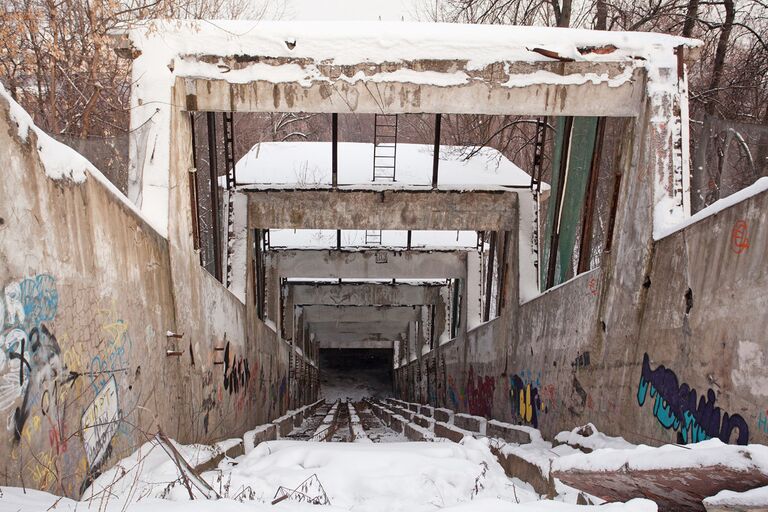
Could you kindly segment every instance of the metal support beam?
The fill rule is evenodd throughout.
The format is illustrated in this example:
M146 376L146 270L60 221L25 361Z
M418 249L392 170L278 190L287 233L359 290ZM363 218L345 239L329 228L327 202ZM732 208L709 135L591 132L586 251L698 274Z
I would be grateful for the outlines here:
M557 194L555 200L553 221L549 247L546 289L551 288L554 284L556 265L559 251L558 250L560 226L560 218L568 167L571 141L574 120L572 116L565 119L562 149L560 159L560 166L557 178Z
M596 195L598 180L600 172L600 165L602 150L602 146L605 130L605 117L600 117L596 127L597 134L596 135L590 168L588 185L587 189L582 221L582 228L580 240L579 257L577 272L582 273L589 270L591 257L594 211L597 199Z
M207 112L206 116L207 120L209 160L210 182L211 206L211 223L213 234L213 249L214 275L218 281L222 282L222 272L221 251L220 236L219 213L218 182L217 148L215 112Z
M486 275L486 280L485 299L483 315L483 321L487 321L490 320L490 314L492 294L493 277L494 273L495 257L497 233L494 230L490 235L489 245L490 245L488 257L488 263ZM499 277L501 274L499 271ZM501 287L497 287L498 290Z
M191 112L189 115L191 130L192 148L192 161L193 165L189 172L189 178L190 198L192 213L193 247L196 251L200 250L199 209L197 169L198 164L197 159L197 147L195 127L195 113ZM202 255L198 253L199 258L202 259Z
M338 185L338 114L333 112L332 117L332 185L335 189Z
M435 135L433 155L433 165L432 184L432 188L437 188L438 184L439 160L440 148L441 118L441 114L437 113L435 119Z

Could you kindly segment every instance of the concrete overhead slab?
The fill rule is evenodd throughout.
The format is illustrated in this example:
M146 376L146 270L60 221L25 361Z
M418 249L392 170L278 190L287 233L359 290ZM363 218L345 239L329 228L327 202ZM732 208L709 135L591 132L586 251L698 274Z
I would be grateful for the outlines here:
M383 322L356 323L358 322L316 322L307 326L316 340L327 339L345 339L352 340L356 339L367 340L393 340L397 339L407 331L408 324L401 322Z
M404 189L365 189L344 187L336 189L327 188L309 189L278 189L260 190L240 187L239 192L248 196L248 226L252 228L273 229L345 229L426 230L508 230L517 228L517 192L502 189L480 190Z
M376 322L398 322L406 324L410 321L416 321L420 319L421 309L413 306L341 306L312 305L302 307L304 315L304 321L310 324L317 322L334 322L370 324Z
M267 268L276 270L280 278L328 279L343 278L373 279L433 279L466 278L467 251L414 251L374 250L351 251L341 250L297 250L272 250L266 253Z
M286 299L296 305L318 304L323 305L412 305L437 304L440 296L440 289L446 285L435 284L381 283L319 283L315 284L293 283L288 282L286 286L288 291Z

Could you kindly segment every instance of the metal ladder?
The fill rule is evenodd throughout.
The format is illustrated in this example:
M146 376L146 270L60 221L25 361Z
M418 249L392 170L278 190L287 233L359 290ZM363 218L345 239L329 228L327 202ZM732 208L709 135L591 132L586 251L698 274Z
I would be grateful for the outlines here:
M546 141L547 118L536 118L536 126L533 161L533 171L531 175L531 188L539 192L540 190L543 171L543 165L544 149Z
M236 185L235 166L234 139L234 133L233 112L223 112L223 121L224 149L226 175L226 188L228 192L227 221L226 271L225 280L225 286L230 287L232 283L232 265L234 241L234 189Z
M395 181L396 165L397 141L398 115L394 114L375 114L374 139L373 174L373 181L382 180L388 180Z
M365 230L365 245L381 245L382 241L382 230Z

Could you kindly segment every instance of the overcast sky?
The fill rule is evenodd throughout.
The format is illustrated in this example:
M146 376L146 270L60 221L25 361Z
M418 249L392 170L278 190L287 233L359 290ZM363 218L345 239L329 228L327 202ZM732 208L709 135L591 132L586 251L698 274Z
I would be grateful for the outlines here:
M408 21L415 20L418 12L425 2L431 2L435 0L284 0L286 9L284 19L307 20L368 20L399 21L403 20Z

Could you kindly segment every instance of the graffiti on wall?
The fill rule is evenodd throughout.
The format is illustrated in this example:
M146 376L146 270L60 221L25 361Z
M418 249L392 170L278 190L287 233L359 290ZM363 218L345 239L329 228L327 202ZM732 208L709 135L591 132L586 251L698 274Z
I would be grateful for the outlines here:
M749 430L747 424L740 414L731 415L715 405L716 399L715 391L710 388L705 394L699 397L697 391L685 383L680 383L675 373L661 364L652 371L648 354L644 354L637 394L637 402L642 408L648 396L654 399L653 415L664 428L677 432L677 442L684 444L697 442L712 438L718 438L726 443L731 441L736 430L735 443L745 445L749 441Z
M230 350L230 342L227 342L224 351L224 369L223 384L224 388L229 394L238 393L242 390L244 391L248 386L251 374L249 362L246 358L235 355L233 350Z
M747 251L750 246L748 231L748 223L744 220L739 220L733 226L731 234L731 250L737 254L741 254Z
M495 381L493 377L489 376L476 376L472 365L470 365L467 381L466 392L468 408L470 414L488 417L492 416L493 399L495 390Z
M57 313L59 297L54 277L46 274L39 275L11 282L6 285L0 298L0 410L14 409L8 418L8 428L13 433L15 441L19 441L33 406L45 397L45 412L49 412L53 398L58 396L60 387L71 382L77 377L67 370L56 338L49 328Z
M463 386L458 386L455 381L453 375L448 375L447 380L447 396L453 410L462 410L467 402L465 390Z
M85 410L81 419L84 446L88 463L91 469L98 467L103 460L107 458L111 441L118 429L120 422L120 413L118 401L118 388L113 375L101 389L92 402Z
M538 428L540 414L549 412L549 403L554 400L555 391L553 386L542 388L539 377L534 378L530 371L517 373L509 377L509 393L511 412L518 420Z

